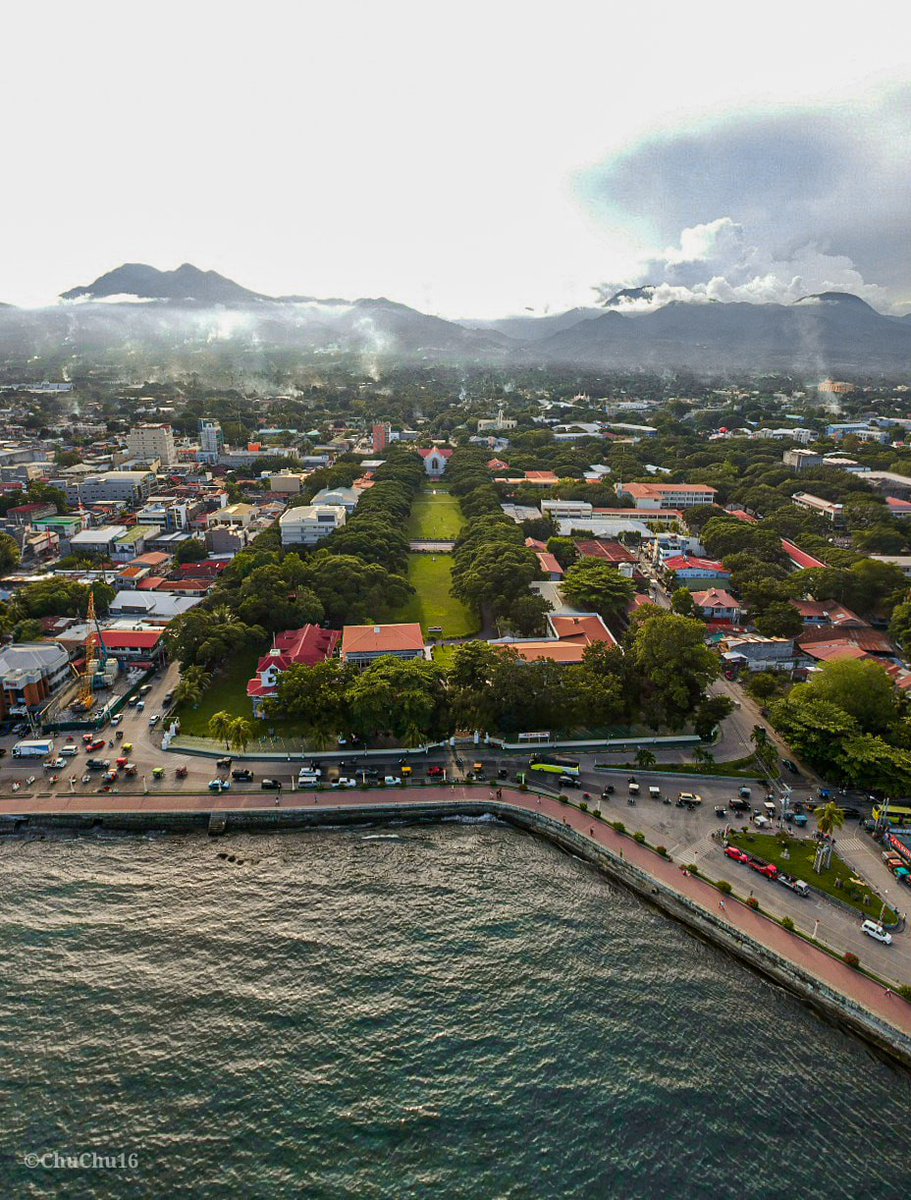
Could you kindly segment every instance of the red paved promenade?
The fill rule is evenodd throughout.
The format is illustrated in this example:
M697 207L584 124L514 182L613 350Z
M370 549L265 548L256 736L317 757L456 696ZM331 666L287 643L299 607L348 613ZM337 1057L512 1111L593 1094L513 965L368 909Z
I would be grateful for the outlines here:
M541 813L573 829L603 849L641 869L666 886L820 980L830 988L850 998L875 1015L911 1036L911 1005L878 984L734 899L722 898L715 886L681 871L679 864L671 863L590 815L558 801L503 787L501 802L532 813ZM203 813L276 809L275 792L238 792L225 794L63 795L43 799L22 797L0 799L0 814ZM485 801L494 794L490 789L477 787L414 787L371 792L284 792L279 808L287 811L318 806L323 809L359 808L424 805L436 802Z

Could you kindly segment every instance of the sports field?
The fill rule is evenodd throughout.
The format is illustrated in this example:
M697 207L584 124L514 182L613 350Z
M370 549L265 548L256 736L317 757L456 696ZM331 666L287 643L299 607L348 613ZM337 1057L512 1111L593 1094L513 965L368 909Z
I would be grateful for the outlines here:
M448 541L455 540L465 523L458 500L436 484L430 484L417 496L413 504L407 531L410 541Z
M443 554L413 553L409 557L407 578L415 589L415 595L394 615L395 622L419 622L426 636L430 628L441 627L443 632L434 636L448 639L468 636L480 629L480 621L469 609L450 593L452 556Z

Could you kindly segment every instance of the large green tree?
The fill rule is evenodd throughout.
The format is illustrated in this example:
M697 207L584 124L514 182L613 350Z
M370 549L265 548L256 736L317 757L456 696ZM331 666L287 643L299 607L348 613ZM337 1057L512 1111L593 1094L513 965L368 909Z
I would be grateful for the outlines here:
M629 651L642 677L643 688L648 694L650 712L656 720L673 728L678 728L695 712L707 687L720 674L720 659L705 644L705 627L700 621L667 612L650 613L633 624Z
M567 571L562 587L563 596L579 610L598 613L604 617L613 617L626 611L636 591L632 582L614 567L595 558L582 558Z

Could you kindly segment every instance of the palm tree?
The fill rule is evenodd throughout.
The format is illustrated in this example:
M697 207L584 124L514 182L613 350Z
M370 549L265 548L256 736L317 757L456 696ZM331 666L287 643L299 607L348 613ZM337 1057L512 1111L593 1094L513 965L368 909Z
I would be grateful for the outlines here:
M207 726L209 734L214 740L224 741L226 750L230 748L229 740L234 719L229 712L222 710L212 715Z
M658 762L656 756L649 748L643 747L636 752L635 760L638 767L643 770L653 766Z
M711 751L702 746L697 746L693 751L693 760L699 764L707 766L715 762L714 757Z
M202 690L193 678L188 678L184 677L179 683L175 691L175 699L180 704L187 704L195 708L200 703L202 696Z
M252 737L253 731L251 724L246 718L238 717L232 720L226 736L231 748L238 750L240 754L244 752Z
M845 822L845 812L833 801L829 801L817 816L817 829L825 836L826 840L820 848L820 852L817 856L817 871L826 870L831 864L832 850L834 842L834 833L842 828Z

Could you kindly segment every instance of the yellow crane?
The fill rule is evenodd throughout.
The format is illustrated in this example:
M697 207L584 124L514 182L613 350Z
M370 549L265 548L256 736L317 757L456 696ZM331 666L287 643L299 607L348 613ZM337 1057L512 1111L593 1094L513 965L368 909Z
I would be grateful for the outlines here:
M89 710L94 706L96 699L93 682L98 660L96 638L100 638L95 610L94 593L90 591L86 616L86 620L89 631L85 645L85 666L83 678L83 690L78 702L78 707L85 711Z

